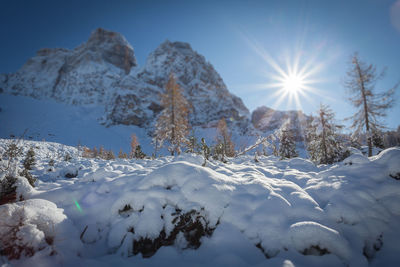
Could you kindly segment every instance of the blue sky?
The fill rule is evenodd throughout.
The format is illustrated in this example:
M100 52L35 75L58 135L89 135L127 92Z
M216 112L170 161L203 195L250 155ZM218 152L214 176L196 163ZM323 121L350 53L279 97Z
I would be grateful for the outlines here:
M332 1L192 1L16 1L1 0L0 5L0 35L2 36L0 46L0 73L14 72L40 48L49 47L73 48L84 42L95 28L101 27L122 33L134 48L139 65L143 65L148 54L165 40L189 42L193 48L211 62L227 84L229 90L243 99L246 106L251 110L263 105L282 110L300 108L286 98L279 102L277 94L278 88L271 88L271 84L276 83L276 65L286 71L286 66L293 66L297 57L299 68L306 66L314 70L307 79L315 90L298 99L302 110L307 113L315 112L321 102L329 104L336 113L338 119L342 119L351 115L355 111L346 100L345 90L342 84L350 55L357 50L364 61L375 64L380 69L387 67L386 77L377 84L377 88L387 89L400 81L400 1L390 0ZM395 129L400 123L400 102L389 112L386 125ZM400 91L395 96L400 100Z

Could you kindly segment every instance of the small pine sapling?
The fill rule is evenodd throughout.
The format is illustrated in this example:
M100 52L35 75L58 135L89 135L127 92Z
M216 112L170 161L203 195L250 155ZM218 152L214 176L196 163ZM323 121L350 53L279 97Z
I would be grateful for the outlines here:
M72 159L71 155L67 152L64 157L64 161L70 161Z
M196 138L194 130L193 130L191 134L188 139L187 148L186 152L189 153L199 153L199 151L201 148L201 147L198 143L197 138Z
M136 159L143 159L147 156L146 155L141 149L141 146L139 145L137 145L135 151L134 155Z
M204 159L204 161L202 165L203 167L206 166L206 163L209 158L210 153L210 149L207 145L204 138L201 138L201 148Z
M27 152L26 156L23 162L23 165L26 170L32 170L32 169L35 164L35 153L32 147L27 151Z

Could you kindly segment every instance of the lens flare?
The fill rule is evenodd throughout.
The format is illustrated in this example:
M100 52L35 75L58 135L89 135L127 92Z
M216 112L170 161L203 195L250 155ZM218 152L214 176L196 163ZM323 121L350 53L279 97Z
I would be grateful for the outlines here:
M82 210L78 202L75 200L74 202L79 212L82 212Z

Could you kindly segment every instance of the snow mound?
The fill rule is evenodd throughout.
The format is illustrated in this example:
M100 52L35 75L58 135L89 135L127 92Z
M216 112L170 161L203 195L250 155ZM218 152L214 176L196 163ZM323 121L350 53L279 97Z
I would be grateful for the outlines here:
M320 224L315 222L299 222L290 226L289 233L290 240L295 249L301 253L307 255L320 255L332 253L345 260L348 260L350 257L350 250L348 242L344 238L340 236L339 232L326 226Z
M345 165L362 164L369 162L369 158L361 154L357 153L354 154L350 155L350 156L343 160L343 162Z
M400 178L400 148L396 147L392 147L394 148L390 148L383 151L378 155L374 157L373 162L385 166L385 168L386 174L395 179L399 180Z

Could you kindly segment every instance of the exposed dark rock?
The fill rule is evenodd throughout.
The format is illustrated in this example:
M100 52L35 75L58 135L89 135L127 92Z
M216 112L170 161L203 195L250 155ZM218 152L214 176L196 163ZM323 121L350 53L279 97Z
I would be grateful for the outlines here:
M153 239L145 238L141 238L138 240L134 240L133 249L133 254L136 255L140 252L145 259L154 255L160 247L165 246L170 246L174 244L178 234L183 233L184 237L187 242L187 246L183 249L191 248L192 249L198 249L201 245L201 238L205 236L210 237L215 229L215 227L211 227L206 219L198 212L194 210L186 213L182 213L178 208L175 215L177 216L172 221L175 225L175 227L167 237L165 230L161 230L159 237Z
M257 243L256 246L257 248L261 250L265 257L268 259L272 258L279 254L279 250L270 251L266 251L262 246L261 243Z
M373 259L375 256L376 252L377 252L382 248L383 244L383 236L381 233L376 239L374 242L366 241L364 246L363 249L363 254L368 260L369 261L373 260Z
M78 170L67 170L64 175L66 178L74 178L78 176Z
M118 213L123 217L129 217L133 212L133 210L130 204L126 204L122 209L118 210Z
M304 255L322 256L323 255L332 253L327 249L325 248L322 248L318 245L313 245L308 248L304 249L301 253Z
M400 172L392 174L389 174L390 177L396 180L400 180Z

